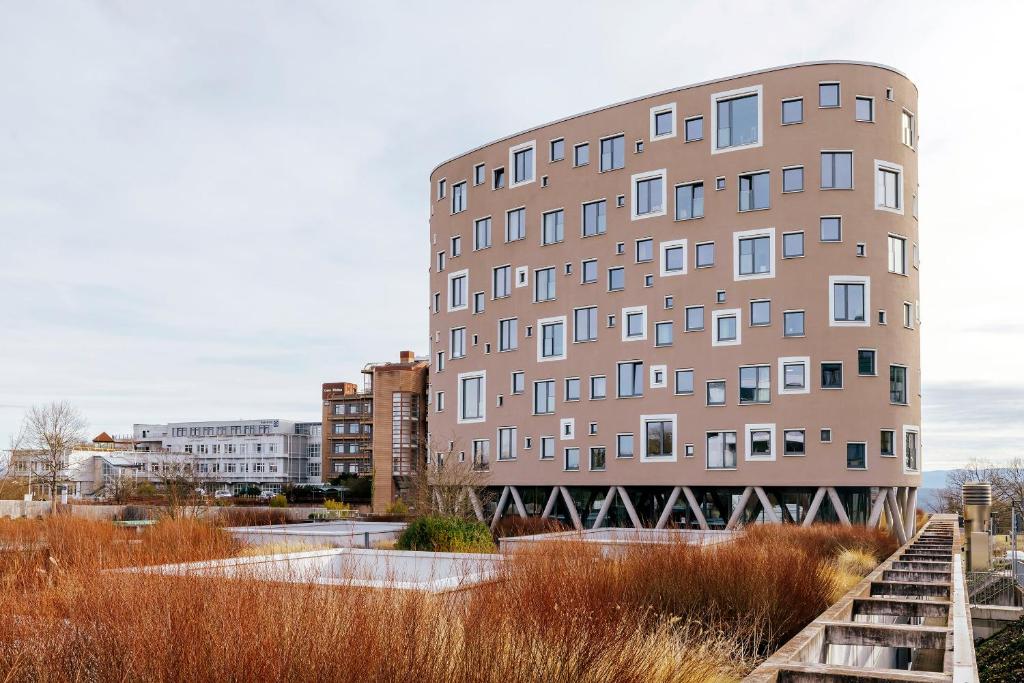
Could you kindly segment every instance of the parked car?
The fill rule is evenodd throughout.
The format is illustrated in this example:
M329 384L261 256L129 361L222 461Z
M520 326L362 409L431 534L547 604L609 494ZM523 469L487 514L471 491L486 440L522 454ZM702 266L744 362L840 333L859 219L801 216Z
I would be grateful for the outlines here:
M217 499L222 499L234 497L231 491L222 489L215 492L214 497Z
M196 495L203 497L205 497L207 494L205 489L201 487L197 487L194 491Z
M276 494L274 491L264 490L260 492L258 498L261 500L269 500L273 498Z

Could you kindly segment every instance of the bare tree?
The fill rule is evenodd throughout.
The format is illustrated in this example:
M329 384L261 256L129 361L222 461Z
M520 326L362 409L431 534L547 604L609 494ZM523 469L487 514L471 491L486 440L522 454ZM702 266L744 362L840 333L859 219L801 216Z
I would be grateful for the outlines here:
M200 476L197 460L193 454L167 451L158 451L151 454L150 460L151 476L159 488L165 502L165 514L172 519L184 517L195 517L199 515L205 502L204 498L199 492L204 483Z
M77 408L67 402L62 401L30 407L26 414L22 425L21 448L31 474L44 482L48 488L51 502L51 514L56 512L58 486L68 481L69 456L73 449L85 442L85 420Z
M986 482L992 484L992 511L996 517L997 523L1004 527L1009 524L1011 505L1013 501L1021 502L1024 498L1024 459L1017 456L1004 465L998 466L990 462L975 459L969 462L966 467L952 471L947 476L946 486L937 493L936 511L963 514L962 488L965 483Z
M491 499L486 488L488 474L488 462L474 462L472 455L458 449L458 441L450 440L442 443L432 442L428 445L428 462L415 473L410 491L412 506L417 514L438 514L476 519L479 511L481 515Z

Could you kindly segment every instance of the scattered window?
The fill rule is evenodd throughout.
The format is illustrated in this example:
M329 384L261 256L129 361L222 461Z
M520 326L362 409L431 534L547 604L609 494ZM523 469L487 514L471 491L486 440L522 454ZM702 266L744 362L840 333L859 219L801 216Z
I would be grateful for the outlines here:
M643 424L644 436L642 444L644 448L642 456L647 458L664 457L675 457L674 442L674 419L664 419L658 418L645 418Z
M685 332L704 330L704 306L691 306L685 308Z
M574 166L583 166L589 164L589 143L582 143L574 146Z
M604 470L606 466L606 449L602 446L598 446L589 448L590 458L590 470L595 471Z
M798 430L784 430L784 455L806 455L805 445L806 439L805 430L800 429Z
M634 142L635 146L635 153L642 153L644 149L644 143L642 140L638 140Z
M437 199L439 200L445 198L447 190L447 179L440 179L437 184Z
M794 98L782 101L782 113L781 117L783 125L795 124L803 122L803 98Z
M660 243L661 260L660 267L660 273L663 277L682 274L686 274L686 239L681 240L674 240Z
M525 376L523 371L514 371L511 375L511 393L514 395L518 395L523 393L525 389Z
M686 220L704 217L704 190L703 181L675 186L676 220Z
M486 176L486 168L485 164L477 164L474 168L474 185L479 185L484 183Z
M714 267L715 259L715 246L714 242L707 242L705 243L700 243L695 246L695 264L697 268Z
M581 397L581 387L579 378L566 378L564 387L565 395L565 401L579 401Z
M446 255L444 251L439 251L441 252L437 252L436 267L436 272L444 272L446 265Z
M851 442L847 444L847 469L866 469L866 444Z
M463 358L466 354L466 330L463 326L462 328L453 328L450 332L450 357L453 359Z
M505 169L500 167L493 170L492 189L499 189L504 187L505 183Z
M904 454L904 465L905 469L912 471L918 470L918 431L907 430L905 431Z
M617 396L621 398L642 396L644 386L643 363L640 361L619 362L617 366L618 376Z
M741 367L739 371L739 400L741 404L758 403L769 403L771 399L770 366L766 365L757 366Z
M779 394L800 394L809 392L808 381L809 357L784 357L779 359L780 371L779 380L781 384Z
M624 250L625 244L624 242L618 242L617 244L616 242L615 252L618 256L624 254Z
M554 360L565 358L565 325L564 316L560 319L545 321L539 321L540 329L540 334L538 340L540 348L540 358Z
M894 404L903 405L908 405L907 376L907 368L903 366L890 365L890 402Z
M633 443L633 434L618 434L616 438L616 457L621 458L632 458L634 454Z
M506 218L505 241L508 242L524 239L526 234L526 212L525 208L518 208L506 212Z
M634 176L633 181L634 202L633 207L634 217L638 217L665 214L665 195L664 172L660 171L657 175L645 174Z
M581 263L581 283L585 284L597 282L598 266L597 260L586 260Z
M593 307L577 308L574 312L574 320L573 341L578 342L597 341L597 307Z
M653 240L649 238L642 239L636 240L635 247L635 259L637 263L653 261Z
M564 449L565 466L565 470L570 471L578 471L580 468L580 463L579 459L580 455L580 449L577 447L568 447Z
M664 308L667 310L674 308L674 297L671 295L669 295L664 297Z
M706 465L708 469L732 469L736 467L736 431L726 432L706 432L706 439L707 461Z
M828 428L822 428L820 431L820 441L823 443L831 443L832 439L832 430Z
M451 211L453 214L462 212L466 209L467 195L467 183L464 181L452 185L452 202Z
M452 237L450 241L450 245L451 257L454 258L461 256L461 236L456 235Z
M518 348L518 320L514 318L499 321L499 341L498 348L499 352L514 350Z
M876 351L872 349L858 349L858 374L864 376L873 376L877 374L876 361Z
M750 302L750 326L763 326L770 325L771 320L770 307L770 301L764 300L756 300Z
M557 243L564 241L564 211L560 209L558 210L549 212L542 214L542 244L547 245Z
M771 275L773 271L772 254L772 239L770 235L760 235L752 237L738 238L737 245L738 268L737 272L738 276L761 275Z
M491 217L475 220L474 227L474 250L480 250L491 247Z
M892 235L888 235L888 268L889 272L903 275L907 275L907 264L906 241L904 238Z
M895 457L895 445L894 443L895 431L891 429L884 429L880 431L880 447L879 454L882 456L891 457Z
M758 92L715 101L717 121L716 149L720 150L756 144L759 140L759 129L760 109Z
M703 115L686 119L684 124L685 130L685 142L697 141L703 139Z
M646 308L642 307L637 309L623 309L624 324L623 333L623 341L646 339Z
M734 345L740 343L739 334L739 324L738 326L739 313L738 309L727 311L714 311L712 314L714 326L714 333L713 345Z
M517 456L517 429L514 427L500 427L498 430L498 460L514 460Z
M783 186L782 191L785 193L800 192L804 190L804 170L803 166L785 167L782 172Z
M685 444L685 457L689 458L694 457L694 444Z
M796 258L805 256L804 245L804 232L798 232L784 233L782 238L783 246L783 258Z
M886 311L882 310L878 310L878 323L881 325L887 325L887 316Z
M650 136L652 140L660 138L675 137L675 127L674 123L675 115L675 104L651 108L651 127Z
M565 149L565 144L564 139L557 139L551 141L549 144L549 149L550 153L549 157L551 162L560 161L564 159Z
M725 303L726 299L726 294L725 290L716 290L716 299L717 303L722 304L720 303Z
M916 142L915 129L915 120L914 115L904 110L901 115L901 137L903 144L913 148Z
M554 300L556 297L556 277L555 268L549 267L550 268L536 269L534 273L535 279L535 284L534 301L539 302Z
M821 365L821 389L843 389L843 370L841 362L823 362Z
M873 98L867 97L857 97L855 101L855 120L861 122L874 122L874 102Z
M857 243L855 252L857 257L866 257L866 243Z
M555 447L555 437L545 436L547 437L540 437L539 450L539 458L542 460L549 460L554 459Z
M902 186L902 166L875 161L876 180L875 195L875 202L876 208L902 213L903 209Z
M909 329L913 327L913 311L912 304L908 302L903 302L903 323L904 327Z
M657 322L655 325L655 346L671 346L673 342L673 324L670 320L663 322Z
M507 297L511 295L512 281L511 266L505 265L493 268L492 298L497 299Z
M840 83L821 83L819 86L819 108L836 108L840 106Z
M433 302L432 307L433 313L438 313L440 310L440 299L441 295L440 292L434 292L433 295Z
M716 177L716 191L720 191L726 189L726 181L725 177Z
M598 376L590 376L590 400L596 400L605 399L607 394L606 381L606 377L602 375Z
M582 205L582 235L585 237L603 234L606 232L606 200L600 200L598 201L586 203Z
M511 154L510 165L512 168L512 186L528 183L534 181L535 167L535 155L534 144L532 142L512 149Z
M725 405L726 401L726 380L713 380L706 383L706 405L711 406L716 406Z
M554 380L534 381L534 407L533 412L538 415L545 414L552 414L555 410L555 384Z
M849 282L837 281L834 277L829 279L832 281L832 295L831 306L833 323L853 323L866 324L867 297L866 292L867 283L863 281L855 282Z
M691 368L684 370L675 370L674 393L678 395L692 395L694 392L694 372Z
M459 422L474 421L482 421L484 417L484 387L485 379L483 374L474 374L470 375L460 376L459 391Z
M821 181L820 188L825 189L852 189L853 185L852 158L852 152L821 152Z
M820 218L820 240L824 242L838 242L842 240L842 234L841 217L837 216L826 216Z
M769 172L765 171L757 173L739 175L739 211L745 211L765 209L769 208L769 197L770 193Z
M893 88L889 87L888 86L885 90L885 96L888 101L893 101L894 97L894 92Z
M620 135L600 140L600 170L601 172L624 168L624 135Z
M452 311L464 309L468 307L468 275L465 270L458 273L453 273L449 275L449 295L448 310Z
M747 460L773 460L775 456L774 447L774 425L746 425L745 430L747 442Z
M624 289L625 281L624 268L620 267L608 268L608 291L620 291Z

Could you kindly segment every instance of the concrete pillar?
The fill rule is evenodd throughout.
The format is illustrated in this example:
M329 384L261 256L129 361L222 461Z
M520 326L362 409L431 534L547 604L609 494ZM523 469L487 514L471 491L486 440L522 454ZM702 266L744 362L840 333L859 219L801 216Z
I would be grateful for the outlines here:
M816 492L809 506L802 524L803 527L809 527L816 518L818 511L826 493L825 487L819 487Z
M746 507L753 492L753 487L747 486L744 490L726 526L726 530L732 530L741 522L743 513L745 512Z
M670 518L672 510L681 492L681 487L677 486L674 487L658 520L655 526L656 529L663 529Z
M574 529L578 530L582 530L583 528L576 506L566 487L562 486L557 487L561 493L570 514Z
M610 486L603 501L596 518L593 524L592 528L599 528L603 522L609 510L616 493L616 487Z
M701 530L708 530L708 525L701 509L690 487L684 486L682 489L687 499L689 505L696 519Z

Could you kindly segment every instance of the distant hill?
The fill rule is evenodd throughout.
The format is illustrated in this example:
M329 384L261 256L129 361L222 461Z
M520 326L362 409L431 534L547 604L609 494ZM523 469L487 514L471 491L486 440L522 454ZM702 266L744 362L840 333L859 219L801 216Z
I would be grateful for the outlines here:
M947 480L947 476L952 472L957 472L956 468L947 470L940 470L926 471L922 473L922 484L918 491L918 500L917 504L918 508L927 511L933 511L938 501L938 494L941 489L945 488Z

